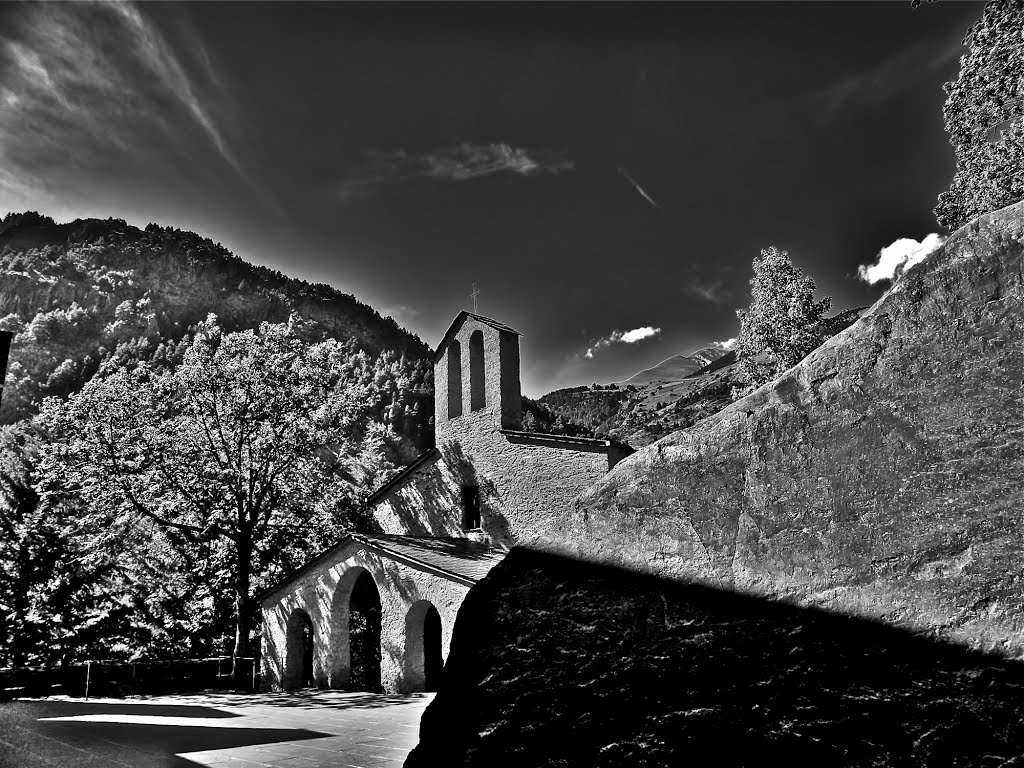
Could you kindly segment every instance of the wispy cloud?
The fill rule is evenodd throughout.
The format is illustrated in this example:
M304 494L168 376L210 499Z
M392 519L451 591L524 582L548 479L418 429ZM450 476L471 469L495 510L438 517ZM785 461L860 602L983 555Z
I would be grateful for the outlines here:
M720 346L723 349L727 351L731 351L735 346L738 340L738 337L733 337L723 341L715 342L712 344Z
M683 290L687 293L719 306L729 301L731 294L724 280L720 279L707 280L698 278L691 278L685 284Z
M43 3L14 6L0 31L0 166L8 170L7 180L0 179L1 189L16 199L45 198L46 194L62 194L77 185L94 196L102 181L120 180L132 169L150 178L161 173L155 168L180 167L182 158L201 152L203 142L244 179L245 171L218 121L202 83L198 83L161 33L134 5L121 3ZM221 100L218 111L226 108Z
M592 359L597 351L618 343L631 344L650 338L660 333L661 329L648 326L626 331L614 330L609 335L591 342L584 356Z
M937 46L929 40L902 49L866 71L853 74L831 85L808 94L809 98L820 107L818 118L820 122L827 122L845 107L863 103L875 105L882 103L923 77L928 76L964 53L962 45Z
M644 189L628 172L625 168L619 167L616 171L625 178L633 187L650 205L659 210L664 211L661 207Z
M163 37L145 20L134 6L127 2L116 2L111 6L122 20L140 52L142 59L167 90L183 104L202 128L223 158L243 175L243 169L233 154L210 113L197 94L195 87ZM209 64L208 56L205 63Z
M370 153L363 165L354 169L339 187L339 193L343 200L385 185L393 184L412 178L426 178L455 182L467 181L494 174L507 173L523 176L562 173L575 167L571 161L548 152L536 152L499 142L481 145L464 143L422 154L411 154L403 150Z
M932 232L920 241L908 238L898 239L879 251L875 263L858 267L858 277L871 285L884 280L895 280L911 267L922 261L945 242L945 237Z

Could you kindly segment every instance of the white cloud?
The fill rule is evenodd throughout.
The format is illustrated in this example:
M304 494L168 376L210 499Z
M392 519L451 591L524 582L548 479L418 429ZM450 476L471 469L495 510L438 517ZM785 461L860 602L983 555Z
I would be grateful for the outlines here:
M574 167L572 162L549 153L540 153L500 142L480 145L465 143L438 149L422 155L411 155L403 150L371 153L363 166L355 169L339 186L339 196L344 200L367 192L379 187L415 177L430 178L445 181L466 181L501 173L512 173L523 176L543 174L555 174L570 170Z
M585 357L589 358L593 358L595 353L599 350L617 343L623 343L632 344L659 334L662 329L646 326L623 332L619 330L615 330L607 336L592 342L585 353Z
M721 348L727 351L731 351L735 346L738 340L738 337L733 337L724 341L716 342Z
M919 242L910 238L901 238L880 250L875 263L858 267L858 277L871 285L884 280L896 280L908 269L923 260L945 242L945 237L932 232Z
M475 145L464 143L426 156L422 160L426 167L423 175L453 180L466 180L502 172L510 172L522 175L541 173L556 173L573 168L572 162L560 159L542 159L538 156L531 156L525 149L513 147L505 143L493 143L485 145Z

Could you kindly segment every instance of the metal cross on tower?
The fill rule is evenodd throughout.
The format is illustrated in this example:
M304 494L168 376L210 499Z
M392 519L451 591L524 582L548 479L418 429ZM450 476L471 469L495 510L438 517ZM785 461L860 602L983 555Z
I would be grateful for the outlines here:
M473 313L476 314L478 313L478 297L480 293L475 282L472 285L472 293L469 295L473 302Z

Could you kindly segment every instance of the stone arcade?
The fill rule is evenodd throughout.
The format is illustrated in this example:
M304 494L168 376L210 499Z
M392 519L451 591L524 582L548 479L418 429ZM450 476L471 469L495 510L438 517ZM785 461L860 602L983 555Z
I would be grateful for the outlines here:
M264 689L278 690L311 686L405 692L430 689L447 653L457 612L470 587L502 559L511 545L536 539L540 533L566 529L572 500L632 450L610 441L521 432L519 332L493 319L462 311L441 340L434 359L436 445L369 497L367 502L380 534L351 534L262 595L262 676ZM350 626L350 616L361 624L358 634Z

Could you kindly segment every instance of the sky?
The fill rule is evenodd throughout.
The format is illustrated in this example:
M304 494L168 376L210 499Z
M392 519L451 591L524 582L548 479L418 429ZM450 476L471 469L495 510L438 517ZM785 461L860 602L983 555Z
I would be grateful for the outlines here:
M140 226L154 221L207 235L249 261L351 293L435 346L477 284L479 311L522 332L523 390L531 398L560 387L622 380L660 360L738 335L737 309L748 305L752 260L770 244L786 250L838 309L874 303L904 253L916 260L942 238L931 209L953 175L954 159L942 121L943 83L956 78L966 30L981 16L982 3L834 2L521 4L517 3L12 3L0 1L0 213L33 209L62 221L80 217L121 218Z

